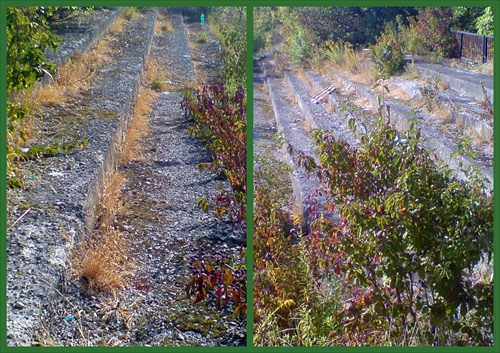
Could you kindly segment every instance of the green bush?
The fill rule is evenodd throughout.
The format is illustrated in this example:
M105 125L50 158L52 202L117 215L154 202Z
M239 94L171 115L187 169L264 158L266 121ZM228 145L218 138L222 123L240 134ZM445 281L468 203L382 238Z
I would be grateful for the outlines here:
M451 176L451 170L435 165L429 153L420 145L420 132L411 126L408 131L401 133L380 121L373 130L361 137L359 146L355 148L327 133L316 131L313 136L317 145L317 168L309 160L309 171L320 175L332 200L332 208L339 210L342 232L336 232L332 251L344 257L343 268L352 285L351 294L355 300L350 312L341 313L348 322L337 336L357 331L360 335L373 330L372 321L392 322L387 329L394 341L406 345L411 344L408 333L412 331L413 343L428 345L442 345L465 344L486 345L492 343L493 284L488 275L471 277L472 269L484 258L489 262L493 249L493 196L487 196L484 180L475 169L463 171L468 178L468 182L461 182ZM356 296L358 291L369 295Z
M336 42L328 40L323 45L319 47L318 52L319 56L325 58L329 60L334 64L339 67L344 67L348 69L354 74L357 70L358 62L355 53L354 49L350 43L346 43L342 41Z
M379 38L376 45L371 46L371 54L376 68L380 76L387 77L402 70L404 66L405 49L403 44L399 37L400 37L395 23L390 23L386 25L385 30Z
M234 94L240 86L246 86L247 75L246 66L246 10L242 7L235 7L231 8L217 8L213 10L209 25L214 34L221 43L222 49L222 57L224 65L224 84L226 89Z
M270 7L255 7L254 10L254 24L253 28L254 32L253 35L254 53L256 53L263 49L270 49L270 44L272 40L273 36L277 34L280 24L277 18L276 14L276 10Z
M325 345L332 341L329 336L334 326L334 313L340 308L339 283L320 270L327 267L326 263L318 264L320 257L319 249L327 246L328 239L310 238L310 242L306 241L297 242L295 237L299 235L298 226L287 211L290 200L287 198L292 192L288 174L290 170L285 164L271 157L257 156L254 169L255 180L254 195L254 305L255 326L254 344L269 346L302 346Z
M486 35L493 35L494 29L493 11L493 7L489 6L484 9L484 13L478 18L477 19L476 25L477 31L479 34Z

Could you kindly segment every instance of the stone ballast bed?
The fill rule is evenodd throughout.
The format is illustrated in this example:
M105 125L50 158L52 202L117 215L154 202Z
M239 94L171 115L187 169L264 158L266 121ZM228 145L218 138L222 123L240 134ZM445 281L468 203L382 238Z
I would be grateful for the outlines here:
M475 160L465 155L459 155L452 157L453 153L457 150L458 146L456 142L449 139L439 130L436 124L418 124L417 122L416 127L420 129L423 140L426 144L426 148L434 153L440 160L446 163L452 169L459 170L460 164L465 168L471 165L478 167L483 175L490 183L489 187L493 188L493 168L487 164L479 160ZM407 130L410 124L410 119L416 117L412 113L413 108L405 104L386 99L386 105L390 107L390 119L393 126L400 131ZM369 108L376 111L380 106L378 102L378 94L372 89L344 78L339 75L335 75L339 84L345 87L354 88L357 96L365 99L371 104ZM314 104L309 101L308 97L313 95L310 92L308 96L300 85L304 85L298 78L290 74L286 74L290 88L302 102L300 105L306 116L321 116L319 113L311 114L311 110L310 106ZM328 83L318 75L308 71L308 76L313 84L315 89L323 89ZM334 94L328 96L328 102L334 110L338 110L338 100L337 102ZM338 125L338 119L334 122L323 124L315 124L322 128L331 128ZM421 112L418 116L422 117L424 121L430 121L429 116ZM462 173L457 173L457 176L463 180L464 176ZM323 109L319 107L316 109Z

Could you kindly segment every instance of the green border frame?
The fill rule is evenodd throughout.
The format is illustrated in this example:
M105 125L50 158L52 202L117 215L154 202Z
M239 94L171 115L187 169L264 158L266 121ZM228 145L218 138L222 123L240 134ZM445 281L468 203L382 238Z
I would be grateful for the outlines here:
M0 58L0 118L3 122L0 127L0 145L6 146L6 119L5 115L6 77L5 67L6 63L6 40L5 23L7 6L28 6L45 5L58 6L210 6L247 6L247 156L247 306L247 347L122 347L118 349L136 352L164 351L171 352L229 352L248 351L255 352L304 351L324 352L328 351L349 352L466 352L499 352L500 328L498 324L494 327L495 346L491 347L294 347L252 347L253 335L253 207L253 40L253 7L258 6L434 6L492 6L496 12L494 36L500 39L500 0L382 0L378 1L368 0L312 0L308 1L286 0L267 1L263 0L162 0L55 0L39 1L31 0L23 1L5 0L0 3L0 47L2 51ZM0 181L0 203L4 211L0 213L0 351L4 352L61 351L106 351L114 349L113 347L6 347L6 255L6 231L7 227L6 204L6 178L2 177ZM499 236L500 228L497 221L500 217L500 211L498 207L494 210L494 252L498 253L500 246ZM499 296L500 289L494 288L494 322L498 323L500 316ZM0 175L6 175L6 156L4 152L0 157ZM495 142L494 151L494 173L499 170L496 156L500 153L500 146ZM499 54L494 57L494 70L498 73L500 69ZM500 101L495 94L494 101L494 109L498 112L500 108ZM497 92L500 88L500 80L496 80L493 87ZM495 274L500 272L498 261L494 265ZM496 195L494 200L497 205L499 200ZM494 189L498 183L494 180Z

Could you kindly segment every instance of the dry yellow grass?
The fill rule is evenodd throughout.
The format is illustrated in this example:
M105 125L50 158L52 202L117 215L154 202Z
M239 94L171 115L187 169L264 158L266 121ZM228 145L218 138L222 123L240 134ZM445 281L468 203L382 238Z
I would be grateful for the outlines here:
M450 107L444 106L440 106L439 108L432 112L437 118L440 124L447 124L452 122L453 120L453 111Z
M161 92L173 90L177 88L175 84L172 83L172 73L164 69L159 65L157 61L153 59L149 59L146 64L146 69L144 79L145 83L149 83L149 87L155 91Z
M133 160L140 161L145 161L146 159L142 150L141 140L148 132L148 119L147 115L151 112L152 108L151 106L156 97L156 93L152 90L147 88L141 87L139 93L136 105L134 108L133 116L130 124L128 128L119 158L119 164L126 164Z
M146 63L145 75L144 76L144 81L149 82L150 82L155 78L164 76L163 75L163 73L158 62L154 59L148 59Z
M117 230L111 228L97 239L87 239L85 243L81 247L76 255L77 258L74 267L79 278L84 279L89 288L103 291L117 296L127 283L127 277L134 273L134 265L128 258L126 250L128 245L121 233Z
M16 100L29 107L30 112L34 112L41 106L56 106L63 105L69 96L74 94L82 90L88 89L91 81L98 71L98 67L103 64L108 64L114 62L110 55L109 40L105 39L101 39L97 45L91 50L83 54L76 55L67 61L58 71L56 75L55 81L48 85L36 87L29 93L24 92L17 95Z
M120 291L127 284L127 277L133 274L135 265L129 258L128 253L129 244L121 232L115 226L117 216L126 213L127 205L121 192L122 187L126 180L119 172L115 172L108 176L106 185L100 197L97 212L97 229L86 236L74 252L73 259L73 270L79 278L84 279L89 288L96 289L119 296Z
M477 71L478 72L486 74L491 74L492 76L494 72L494 68L493 61L486 63L478 66Z
M9 145L13 148L17 148L23 145L23 143L28 141L34 135L36 131L35 126L34 115L39 109L41 105L38 101L34 99L35 90L28 93L25 91L20 91L11 97L12 101L27 109L29 114L23 120L22 126L16 126L17 122L12 120L11 124L13 125L12 132L8 131L7 137L7 141ZM23 133L19 133L17 129L22 129Z
M64 86L57 84L59 83L54 83L54 84L46 86L40 88L34 92L34 100L44 106L58 106L63 105L66 100L66 98Z
M90 51L82 55L78 55L69 60L58 72L56 82L58 85L63 86L68 94L73 94L79 91L88 89L93 78L98 72L99 65L113 63L113 60L110 55L111 51L108 39L101 39L97 45Z
M100 290L118 296L127 283L129 276L134 273L135 266L128 253L128 242L121 232L117 228L117 216L127 214L129 207L126 199L121 191L126 179L120 172L116 171L107 177L104 189L100 195L96 214L97 220L97 226L95 232L90 232L80 245L74 256L74 268L78 277L85 280L89 288ZM156 92L141 85L136 104L118 158L119 164L125 164L133 160L144 160L140 140L148 133L148 120L147 115L152 110L151 106L156 97ZM148 62L145 78L157 75L159 69L156 63Z
M104 189L100 197L97 212L98 221L97 224L97 228L105 230L113 226L117 214L121 213L126 208L123 200L121 197L121 189L126 180L122 174L118 172L114 172L108 176Z
M124 28L124 24L127 22L125 18L121 17L120 17L116 19L115 22L111 25L110 30L113 33L119 33L123 32Z
M169 32L173 31L173 26L171 20L167 17L160 13L159 12L155 26L154 31L155 35L160 36L164 34L164 32Z

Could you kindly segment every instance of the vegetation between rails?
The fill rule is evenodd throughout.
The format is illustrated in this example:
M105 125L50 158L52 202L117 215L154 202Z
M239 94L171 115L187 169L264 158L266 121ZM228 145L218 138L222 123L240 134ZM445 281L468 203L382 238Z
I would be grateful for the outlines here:
M218 217L228 216L240 233L245 231L246 217L246 94L244 88L246 84L246 14L244 8L223 8L213 9L209 8L205 14L210 20L210 27L221 42L223 69L223 80L209 83L194 93L185 91L182 106L186 117L195 120L189 128L190 134L198 138L206 145L212 156L212 162L201 164L200 168L205 169L217 176L228 180L231 186L231 191L221 190L216 197L214 211ZM186 288L188 295L194 295L196 303L211 293L215 296L217 308L226 304L231 300L235 308L235 314L242 315L246 314L246 271L242 268L235 268L230 265L231 260L227 259L203 258L193 263L193 275ZM210 201L202 197L199 201L199 206L207 212L210 207ZM206 41L205 35L200 34L195 38L198 44ZM242 256L246 250L242 248Z
M73 254L74 270L77 276L85 280L89 289L102 291L115 297L121 295L121 290L129 283L129 279L135 270L135 265L128 252L129 247L128 240L119 228L117 219L121 216L126 216L128 209L128 201L126 197L121 191L123 186L127 181L119 168L107 177L103 192L99 195L98 206L96 213L97 221L96 228L88 233L82 240ZM132 161L146 161L142 150L140 141L148 132L147 116L152 110L151 106L156 97L155 91L141 85L128 128L118 154L117 159L120 167ZM145 82L150 82L156 73L156 65L151 61L146 65Z
M10 7L8 11L8 45L9 49L7 75L8 93L7 115L8 119L8 178L10 186L24 186L21 161L46 157L69 152L75 148L85 148L86 140L78 137L63 137L62 141L39 143L34 126L48 123L37 113L43 108L57 109L67 103L78 99L78 93L89 88L90 84L99 72L101 65L113 63L107 37L101 39L95 47L88 52L71 57L64 65L58 68L45 60L44 53L45 48L57 49L60 38L51 32L50 23L64 21L69 18L87 13L91 8L71 7ZM133 265L127 258L127 242L115 225L117 216L126 211L126 203L119 191L126 179L116 170L108 177L98 204L96 229L90 231L84 237L73 254L73 269L77 276L84 279L90 288L117 295L126 283L126 279L133 269ZM132 159L141 158L136 141L147 131L142 120L148 110L153 94L151 90L140 88L141 103L136 105L132 122L118 160L123 164ZM128 18L138 17L138 12L122 11L121 30ZM42 76L48 76L51 84L34 86Z

